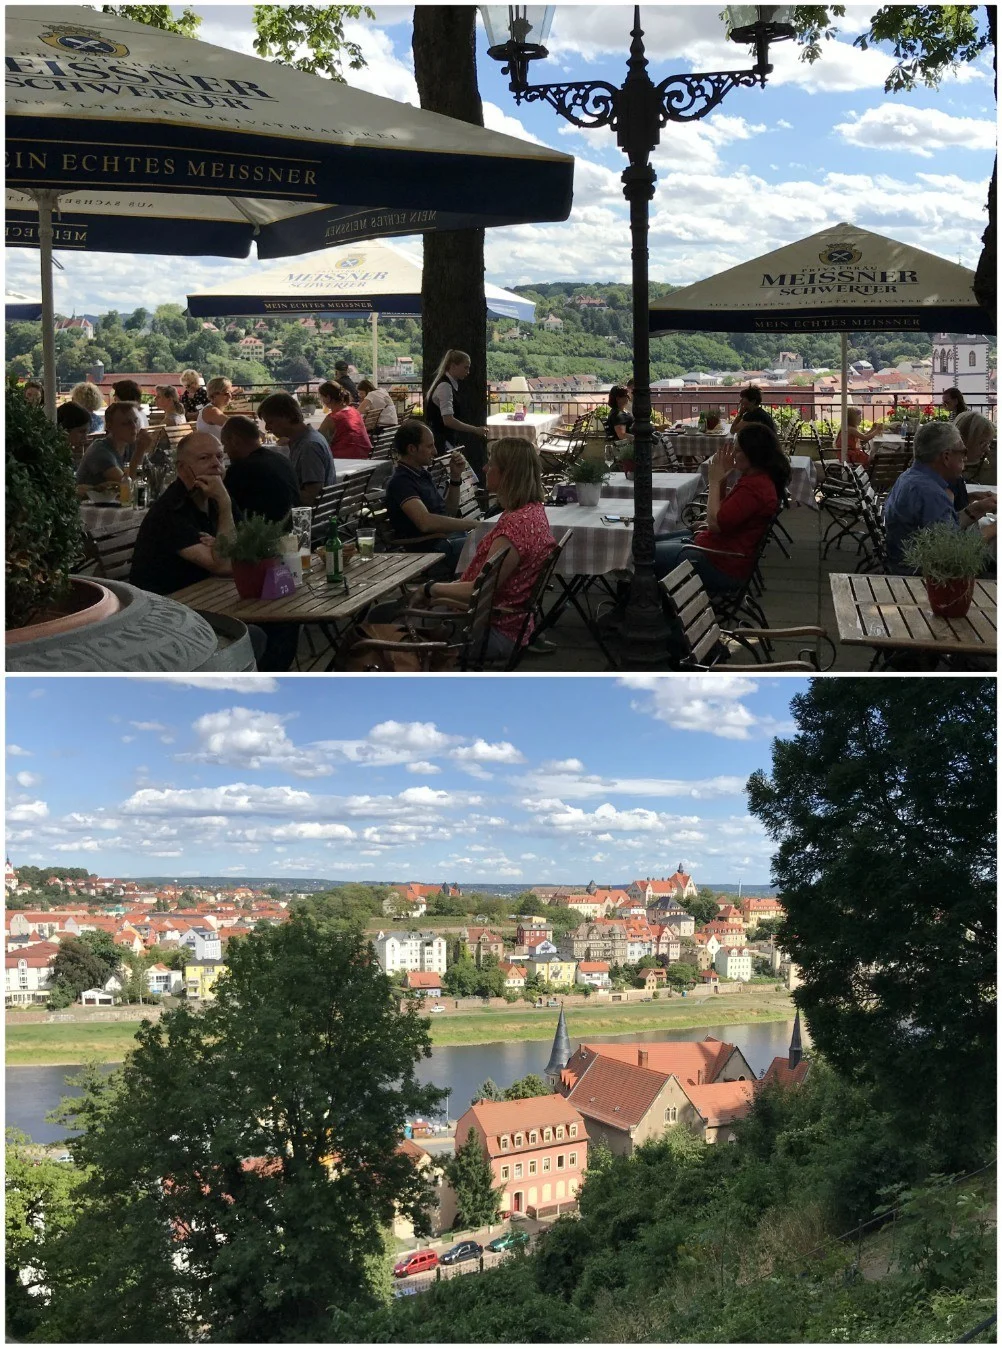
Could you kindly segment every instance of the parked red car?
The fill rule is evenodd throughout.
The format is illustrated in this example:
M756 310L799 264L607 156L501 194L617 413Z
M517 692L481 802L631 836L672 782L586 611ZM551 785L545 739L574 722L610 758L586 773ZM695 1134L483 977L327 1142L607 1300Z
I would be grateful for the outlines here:
M432 1270L438 1265L439 1261L437 1253L431 1250L421 1250L402 1257L394 1266L393 1271L395 1277L402 1278Z

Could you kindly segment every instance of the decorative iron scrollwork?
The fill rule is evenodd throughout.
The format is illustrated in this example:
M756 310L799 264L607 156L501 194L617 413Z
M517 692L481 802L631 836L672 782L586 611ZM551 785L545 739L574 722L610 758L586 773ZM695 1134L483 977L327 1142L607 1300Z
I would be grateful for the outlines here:
M582 82L554 85L529 85L514 91L517 102L546 101L564 118L582 128L615 127L617 122L617 102L619 91L613 85L603 82Z
M663 129L670 122L685 122L699 120L719 105L732 89L743 86L754 86L760 82L761 76L755 69L737 72L679 75L669 76L656 87L661 109L660 125Z

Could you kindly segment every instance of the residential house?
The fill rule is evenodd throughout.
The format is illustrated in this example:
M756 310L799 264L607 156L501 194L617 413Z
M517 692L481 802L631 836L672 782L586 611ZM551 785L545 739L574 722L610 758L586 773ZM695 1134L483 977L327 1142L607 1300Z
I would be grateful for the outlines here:
M113 991L107 988L99 988L95 987L83 991L79 996L78 1002L84 1006L115 1006L115 995Z
M221 940L218 933L208 928L197 926L188 928L181 933L181 943L193 951L196 960L221 960L222 956Z
M435 1158L411 1138L406 1138L397 1145L396 1152L409 1158L419 1172L423 1174L432 1187L433 1197L428 1207L427 1212L433 1234L438 1235L450 1227L455 1216L455 1197L450 1188L445 1186L444 1176L441 1169L441 1160ZM416 1240L413 1222L405 1215L395 1210L391 1230L394 1237L401 1241L410 1242ZM446 1188L451 1201L451 1212L448 1223L443 1222L443 1199Z
M785 910L779 900L775 897L748 897L740 901L740 906L746 928L749 932L753 932L762 919L780 919L785 917Z
M546 318L542 320L541 325L545 330L552 332L562 330L563 326L563 321L551 313L546 316Z
M624 920L624 928L626 940L626 962L632 964L636 964L645 956L653 954L653 936L651 928L646 919L638 919L632 918Z
M422 997L439 999L442 995L442 978L440 974L430 971L423 971L411 970L406 972L405 978L408 991L419 993Z
M588 1131L579 1110L559 1094L507 1102L479 1102L471 1106L456 1123L456 1146L464 1145L472 1128L489 1157L495 1186L502 1188L501 1209L530 1216L552 1216L576 1204L576 1196L587 1168Z
M522 990L525 986L527 971L523 965L502 961L500 967L505 979L505 988L512 990Z
M732 925L745 926L743 912L729 901L718 899L716 920Z
M47 1001L52 973L52 965L59 948L57 943L38 942L20 951L5 954L5 1006L26 1006Z
M575 978L576 984L605 989L611 986L609 970L609 963L605 961L582 961L578 963Z
M746 947L730 947L724 946L717 953L714 959L714 969L725 979L747 982L751 979L753 972L752 951Z
M543 940L552 941L553 933L553 928L551 924L547 924L544 919L533 916L521 919L516 928L516 943L520 946L534 945Z
M248 357L254 359L263 357L265 350L265 343L259 338L249 334L239 341L238 346L241 356Z
M628 948L626 927L624 923L608 920L599 920L582 924L570 934L570 953L577 960L606 960L612 963L626 963Z
M80 336L89 341L94 339L94 326L87 317L80 316L60 320L55 323L55 331L69 331L75 336Z
M720 978L716 968L711 968L700 971L700 981L702 986L713 989L719 986Z
M447 946L444 938L432 932L402 931L380 931L373 942L380 966L386 974L412 970L429 971L443 975L446 970Z
M461 934L477 966L482 966L484 955L491 955L500 961L504 955L504 943L501 934L492 929L483 927L467 927Z
M146 980L148 989L151 994L164 995L178 993L184 986L184 976L181 971L169 967L158 961L146 970Z
M701 932L707 936L714 935L722 946L744 946L746 939L744 928L741 924L725 923L715 920L704 925Z
M184 986L187 999L193 1002L207 1002L215 999L215 986L219 978L228 971L226 964L220 959L200 959L196 957L185 962L184 973Z
M560 1074L560 1089L584 1116L591 1140L602 1140L618 1155L630 1155L642 1143L661 1136L668 1127L683 1124L708 1142L729 1141L733 1134L727 1127L750 1109L756 1087L755 1076L739 1048L708 1037L702 1043L654 1042L647 1044L582 1044Z
M574 986L577 961L562 958L558 953L545 956L537 955L526 957L523 963L530 977L534 977L546 984L554 986Z
M650 949L648 953L655 956L667 958L669 963L677 963L681 957L681 937L672 926L665 924L655 924L649 926L650 936Z
M643 986L646 992L651 993L667 987L667 973L663 967L649 967L641 972L643 980Z

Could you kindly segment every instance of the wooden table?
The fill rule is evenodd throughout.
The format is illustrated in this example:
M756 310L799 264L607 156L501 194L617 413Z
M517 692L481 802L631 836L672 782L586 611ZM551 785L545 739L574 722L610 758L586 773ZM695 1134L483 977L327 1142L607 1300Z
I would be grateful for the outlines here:
M932 615L922 578L913 576L896 576L831 574L830 579L839 638L845 644L870 646L875 652L871 668L875 668L893 654L904 651L939 657L964 656L994 658L997 651L996 606L996 581L976 581L973 602L967 616L961 619L946 619Z
M323 563L316 556L303 585L291 595L271 600L240 598L231 577L212 577L176 592L170 597L198 610L219 613L253 624L284 623L316 624L333 630L332 644L336 645L336 625L360 612L371 602L388 596L404 584L413 580L441 560L440 552L376 554L369 562L360 562L356 556L349 561L345 569L349 591L327 586Z

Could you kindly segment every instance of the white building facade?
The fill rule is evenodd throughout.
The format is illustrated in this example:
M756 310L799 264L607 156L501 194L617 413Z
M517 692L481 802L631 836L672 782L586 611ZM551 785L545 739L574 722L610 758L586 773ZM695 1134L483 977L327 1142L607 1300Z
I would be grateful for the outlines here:
M444 938L433 933L390 931L378 933L373 943L381 969L388 975L403 971L421 971L442 974L446 972L447 947Z

